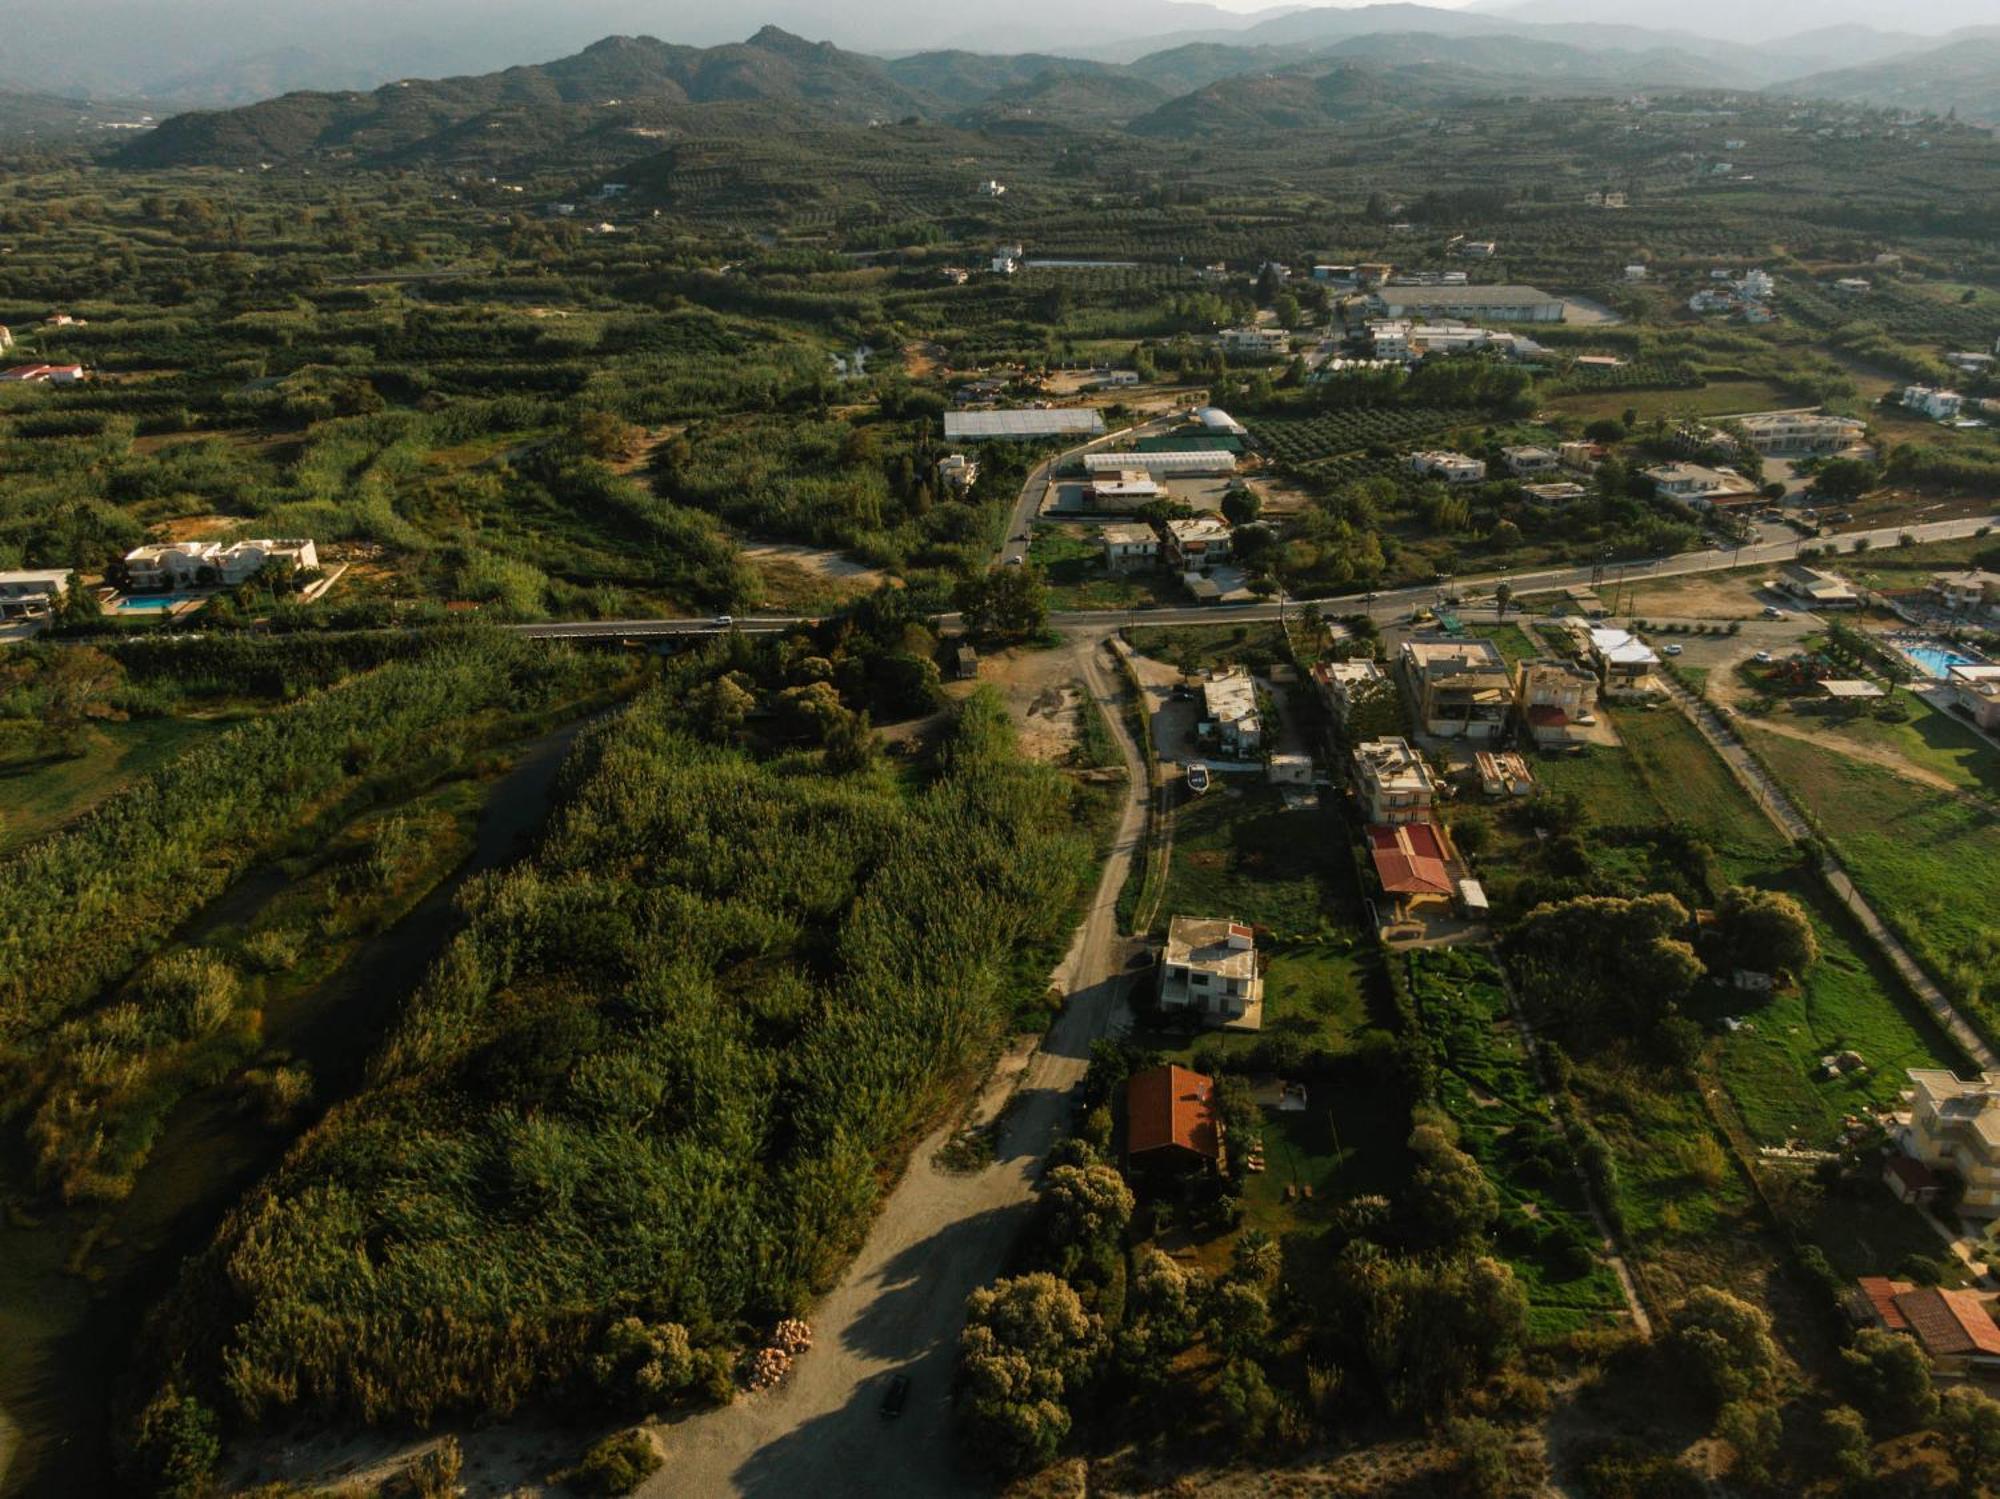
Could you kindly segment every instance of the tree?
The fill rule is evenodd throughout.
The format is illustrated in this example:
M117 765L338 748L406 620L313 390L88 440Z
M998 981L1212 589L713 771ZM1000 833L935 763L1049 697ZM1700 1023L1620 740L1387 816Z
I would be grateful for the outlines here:
M1048 1243L1072 1255L1092 1247L1115 1243L1130 1221L1136 1202L1122 1175L1113 1167L1103 1164L1087 1166L1057 1166L1046 1175L1041 1198L1041 1212Z
M1858 499L1881 482L1881 471L1875 463L1867 460L1835 458L1821 464L1814 477L1814 486L1822 495L1839 500Z
M1909 1431L1928 1423L1938 1414L1939 1404L1926 1356L1914 1340L1879 1328L1863 1328L1841 1355L1858 1405L1875 1425L1893 1432Z
M967 1325L960 1338L959 1379L965 1395L961 1408L969 1441L994 1467L1011 1472L1027 1471L1049 1461L1070 1429L1072 1419L1065 1401L1072 1387L1086 1376L1104 1350L1099 1320L1086 1312L1076 1291L1052 1274L1038 1273L996 1283L993 1287L974 1291L967 1302Z
M962 579L954 590L954 604L970 634L998 641L1023 641L1039 635L1045 629L1048 610L1046 588L1040 569L1024 565L993 569L986 574Z
M1778 1349L1770 1334L1770 1319L1761 1309L1715 1287L1698 1287L1668 1315L1669 1330L1665 1345L1695 1384L1719 1407L1765 1390L1774 1378L1778 1367Z
M1255 1227L1244 1229L1231 1250L1232 1274L1244 1283L1267 1290L1275 1284L1282 1267L1282 1253L1279 1245L1269 1234Z
M196 1499L207 1491L211 1474L221 1452L218 1423L214 1413L193 1396L183 1396L170 1387L157 1396L138 1416L133 1452L143 1483L160 1499Z
M728 674L702 683L688 695L686 706L689 718L702 736L714 743L725 744L731 741L755 706L755 697Z
M1393 1257L1362 1240L1346 1248L1337 1267L1340 1316L1393 1414L1445 1413L1476 1383L1499 1368L1520 1344L1527 1327L1527 1298L1509 1266L1487 1257L1449 1259Z
M1765 1400L1740 1399L1727 1403L1718 1414L1715 1431L1717 1436L1729 1444L1736 1454L1738 1474L1752 1482L1761 1483L1768 1480L1772 1463L1776 1459L1783 1437L1782 1415L1775 1405Z
M1234 1358L1226 1365L1216 1387L1216 1394L1223 1420L1244 1446L1260 1441L1269 1433L1279 1414L1279 1403L1261 1366L1250 1358Z
M1717 907L1718 937L1731 967L1770 973L1786 972L1801 978L1817 961L1819 953L1816 935L1808 914L1796 899L1785 892L1731 885Z
M124 679L123 670L114 659L94 647L78 646L57 650L40 676L43 729L67 756L81 753L79 737L86 721L105 712L110 694Z
M1425 1242L1449 1249L1476 1238L1490 1228L1499 1215L1499 1195L1474 1158L1458 1148L1446 1131L1437 1124L1421 1124L1412 1132L1408 1144L1416 1163L1405 1199L1418 1234Z
M1871 1444L1863 1417L1852 1406L1831 1407L1821 1415L1819 1426L1819 1450L1823 1467L1832 1476L1851 1484L1865 1481L1871 1473Z
M1670 895L1659 893L1635 899L1591 896L1537 905L1517 925L1513 938L1525 995L1546 1021L1584 1031L1647 1028L1664 1018L1690 991L1703 968L1691 945L1675 935L1689 926L1688 910Z
M588 1366L596 1387L619 1406L636 1414L658 1410L687 1390L695 1381L698 1363L685 1327L670 1322L650 1326L634 1315L614 1321L600 1336Z
M878 741L873 731L869 715L865 712L857 714L844 711L827 722L824 738L827 767L838 774L860 773L874 763L878 748Z
M1255 492L1246 487L1233 487L1225 493L1222 502L1222 512L1232 525L1241 526L1258 519L1262 510L1262 500Z
M2000 1400L1975 1387L1959 1385L1945 1392L1940 1403L1939 1428L1946 1437L1955 1462L1964 1474L2000 1472Z
M1494 594L1498 618L1503 621L1514 596L1514 588L1510 582L1503 580L1495 585ZM1515 533L1518 537L1518 527Z
M1271 1325L1268 1305L1262 1290L1242 1281L1228 1281L1217 1287L1210 1301L1204 1325L1204 1334L1208 1341L1233 1357L1250 1357L1262 1351L1270 1337Z

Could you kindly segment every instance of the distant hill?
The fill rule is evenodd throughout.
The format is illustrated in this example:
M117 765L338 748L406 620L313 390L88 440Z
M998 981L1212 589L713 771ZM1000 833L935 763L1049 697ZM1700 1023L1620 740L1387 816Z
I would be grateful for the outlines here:
M1177 95L1203 88L1222 79L1251 73L1276 71L1295 66L1311 54L1304 46L1241 46L1199 41L1148 54L1127 65L1129 72Z
M1385 68L1345 62L1325 70L1301 70L1224 79L1171 102L1130 124L1131 131L1144 135L1194 137L1210 134L1321 128L1362 119L1421 113L1447 99L1493 91L1489 81L1457 79L1437 68Z
M1758 81L1713 60L1662 45L1640 50L1613 49L1589 50L1577 46L1513 35L1448 36L1422 33L1371 33L1337 42L1320 55L1390 64L1444 64L1490 74L1510 73L1537 92L1563 81L1595 86L1622 84L1637 87L1752 87Z
M1921 30L1935 36L1955 28L1985 24L1994 20L1992 0L1929 0L1919 8L1884 5L1878 0L1766 0L1755 6L1744 6L1736 0L1682 0L1665 11L1651 0L1525 0L1521 3L1479 7L1474 13L1488 20L1517 23L1590 22L1652 27L1665 20L1679 28L1717 38L1734 38L1741 44L1772 42L1782 45L1782 38L1829 27L1872 27L1885 23L1904 29Z
M1941 114L1953 110L1964 119L2000 124L2000 35L1967 35L1948 46L1872 64L1819 73L1774 86L1773 91L1791 95Z
M1046 72L1029 85L996 93L972 108L954 115L954 122L973 127L1031 123L1076 126L1122 125L1159 108L1173 97L1169 90L1120 70L1084 71L1083 66Z
M49 95L0 87L0 142L15 143L43 141L62 142L100 134L115 125L131 124L145 119L144 107L133 104L53 97Z
M948 50L920 53L890 60L884 66L889 77L914 93L967 106L998 95L1031 88L1050 73L1114 75L1124 71L1113 65L1038 53L1010 55Z
M146 167L193 164L245 165L331 153L362 161L387 162L430 156L465 157L471 140L494 134L494 150L528 139L546 147L606 128L644 124L664 109L701 104L758 102L785 106L803 116L864 123L934 109L934 101L896 82L882 62L766 27L746 42L703 49L673 45L648 37L611 37L559 61L466 78L399 81L366 93L296 93L243 108L177 115L120 153L120 164Z

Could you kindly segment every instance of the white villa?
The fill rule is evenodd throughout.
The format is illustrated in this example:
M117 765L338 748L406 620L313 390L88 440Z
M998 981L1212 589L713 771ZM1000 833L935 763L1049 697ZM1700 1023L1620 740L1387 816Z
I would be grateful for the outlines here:
M1252 928L1231 919L1213 919L1176 916L1171 921L1160 969L1159 1004L1166 1010L1190 1010L1219 1024L1238 1022L1254 1030L1260 1024L1263 992Z
M314 542L309 539L259 539L229 543L193 541L146 545L129 552L124 559L132 588L140 593L193 586L234 586L248 580L269 563L288 562L300 570L318 569L319 562Z
M1953 1171L1967 1183L1960 1210L1969 1216L2000 1217L2000 1072L1986 1072L1970 1083L1945 1070L1913 1069L1908 1073L1912 1086L1908 1116L1898 1116L1897 1137L1905 1152L1927 1167Z

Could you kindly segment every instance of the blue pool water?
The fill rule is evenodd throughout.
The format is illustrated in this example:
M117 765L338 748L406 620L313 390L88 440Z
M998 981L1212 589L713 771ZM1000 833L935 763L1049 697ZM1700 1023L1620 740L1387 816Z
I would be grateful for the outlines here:
M193 593L174 593L170 594L129 597L120 599L116 606L116 612L164 612L185 603L202 601L207 595Z
M1974 659L1944 647L1932 645L1907 645L1903 647L1905 654L1930 676L1939 679L1947 677L1952 666L1977 664Z

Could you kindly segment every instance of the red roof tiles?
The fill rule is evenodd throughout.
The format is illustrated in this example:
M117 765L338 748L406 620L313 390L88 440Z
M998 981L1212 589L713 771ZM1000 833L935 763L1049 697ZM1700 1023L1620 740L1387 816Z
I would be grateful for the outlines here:
M1213 1160L1220 1155L1220 1133L1215 1116L1213 1079L1173 1064L1136 1072L1127 1083L1127 1150L1130 1157L1175 1147Z
M1392 894L1453 894L1454 887L1445 860L1444 849L1435 829L1428 822L1398 825L1370 825L1365 834L1383 891Z

